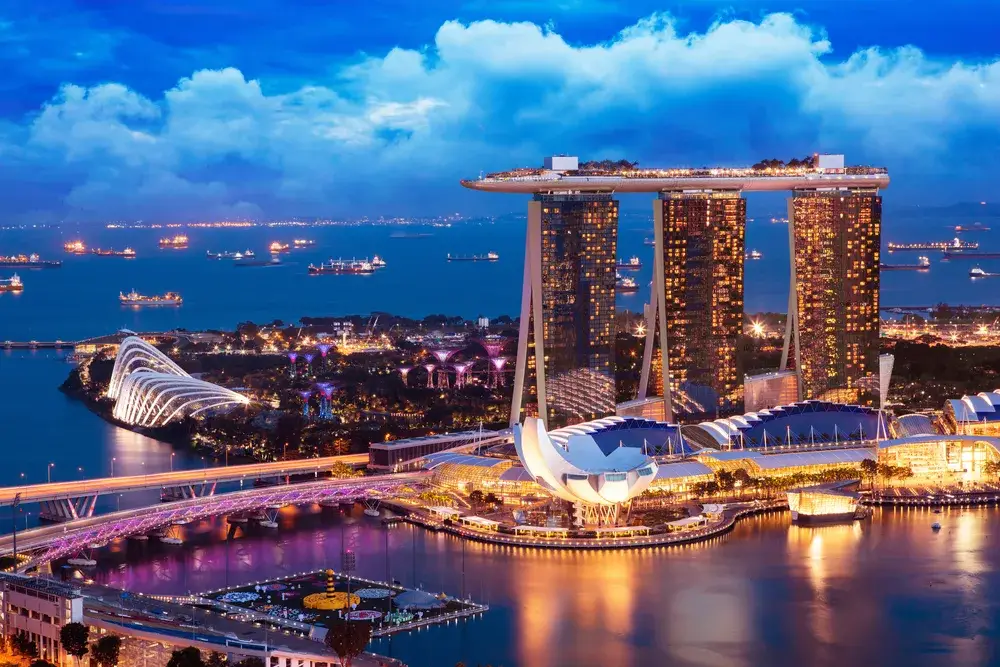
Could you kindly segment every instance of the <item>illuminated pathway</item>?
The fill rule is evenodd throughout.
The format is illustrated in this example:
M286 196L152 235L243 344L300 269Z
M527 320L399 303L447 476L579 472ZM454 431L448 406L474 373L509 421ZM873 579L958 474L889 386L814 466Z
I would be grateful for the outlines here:
M378 498L403 486L417 483L430 478L431 472L415 472L342 479L331 479L297 484L272 486L185 500L69 521L58 525L42 527L17 533L18 553L30 553L30 559L19 564L20 570L46 563L52 560L74 555L94 546L102 546L113 540L131 535L148 533L173 524L181 524L211 516L230 515L277 506L305 504L329 500ZM0 554L11 554L13 545L12 535L0 537Z
M317 474L328 471L335 463L344 463L355 467L368 463L368 454L352 454L340 456L230 466L137 475L51 483L0 488L0 506L11 505L19 495L19 503L38 502L43 504L43 516L48 519L65 521L92 516L97 496L154 489L162 489L175 498L190 498L214 494L216 484L220 483L283 477L287 475Z

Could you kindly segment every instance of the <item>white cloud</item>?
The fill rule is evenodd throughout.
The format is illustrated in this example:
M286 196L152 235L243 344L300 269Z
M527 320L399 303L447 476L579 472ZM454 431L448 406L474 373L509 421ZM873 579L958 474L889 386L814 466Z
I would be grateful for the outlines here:
M551 29L529 23L445 22L424 50L393 49L382 57L368 56L339 71L334 78L289 92L268 93L266 85L233 68L196 71L153 100L114 82L87 88L68 84L27 123L26 132L4 131L5 151L47 170L64 170L73 184L64 194L68 208L92 215L148 211L177 215L260 207L268 214L299 213L350 214L385 210L386 193L396 186L409 195L401 200L443 211L462 195L455 179L479 171L540 162L544 153L576 152L585 157L627 157L648 164L748 163L761 157L798 155L814 150L842 150L853 161L911 168L915 163L938 164L956 156L972 168L998 160L981 139L997 136L1000 107L1000 62L980 64L930 59L914 46L892 51L870 49L837 61L824 32L777 13L758 22L720 21L702 33L679 34L670 16L654 14L600 43L573 45Z

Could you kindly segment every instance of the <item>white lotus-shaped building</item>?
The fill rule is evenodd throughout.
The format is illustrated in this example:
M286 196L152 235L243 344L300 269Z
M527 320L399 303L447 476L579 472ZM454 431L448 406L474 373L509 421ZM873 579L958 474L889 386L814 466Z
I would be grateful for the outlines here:
M617 428L631 421L621 417L612 417L567 427L547 432L543 422L530 416L523 425L515 425L515 447L524 468L537 482L561 499L592 505L619 505L642 493L656 477L657 464L641 446L627 446L615 433Z
M133 426L156 427L187 416L195 416L213 410L225 410L250 403L249 398L232 390L192 377L154 347L136 337L129 337L120 345L107 395L116 399L113 414L115 418Z

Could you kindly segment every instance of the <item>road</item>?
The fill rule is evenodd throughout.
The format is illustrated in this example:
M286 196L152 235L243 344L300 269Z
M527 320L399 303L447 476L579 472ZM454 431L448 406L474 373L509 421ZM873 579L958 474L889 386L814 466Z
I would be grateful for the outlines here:
M323 472L330 469L335 463L345 463L352 466L365 465L368 461L368 454L352 454L341 456L251 464L116 477L101 478L0 488L0 506L11 505L19 494L21 503L61 500L160 488L165 488L280 477L287 475Z

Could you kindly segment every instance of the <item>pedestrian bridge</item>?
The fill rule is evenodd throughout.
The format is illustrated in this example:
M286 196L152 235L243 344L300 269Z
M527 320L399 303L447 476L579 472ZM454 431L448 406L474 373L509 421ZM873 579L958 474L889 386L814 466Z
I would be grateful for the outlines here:
M217 484L228 482L253 482L257 480L278 479L293 475L312 474L316 476L331 469L337 463L359 466L368 463L368 454L353 454L340 456L251 464L126 476L49 483L0 488L0 506L22 503L37 502L42 504L41 517L56 521L69 521L93 515L97 497L104 495L159 489L170 499L190 498L213 495Z
M18 532L16 537L18 553L29 554L29 559L18 564L18 570L24 570L53 560L78 554L92 547L103 546L113 540L131 535L144 534L176 524L181 524L214 516L238 514L267 508L330 501L381 498L406 486L429 480L430 471L413 472L343 479L327 479L297 484L271 486L202 497L71 520L64 523ZM0 555L12 555L14 543L12 535L0 537Z

